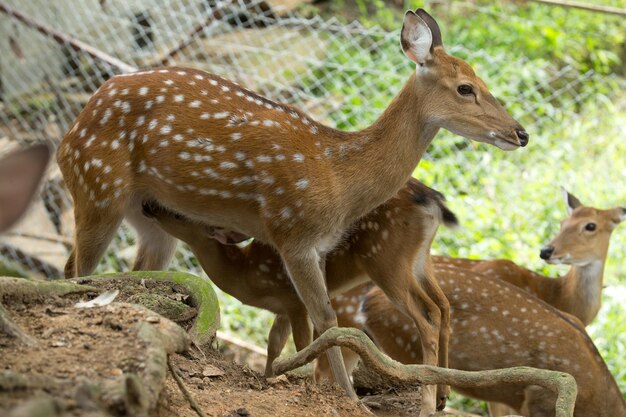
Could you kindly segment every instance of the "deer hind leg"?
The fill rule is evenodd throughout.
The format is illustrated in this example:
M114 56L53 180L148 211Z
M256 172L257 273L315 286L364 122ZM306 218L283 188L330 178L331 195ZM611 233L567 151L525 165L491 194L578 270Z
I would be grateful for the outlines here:
M136 231L138 235L139 245L135 262L133 266L133 270L163 270L167 268L176 248L176 239L161 229L157 223L143 215L141 209L141 200L137 196L129 205L125 213L126 218Z
M115 234L123 218L122 211L115 207L97 208L90 206L85 208L78 202L75 209L75 244L66 264L65 269L65 274L66 278L85 276L92 274ZM81 201L76 198L75 201Z
M423 356L423 363L427 365L438 365L438 355L439 331L441 323L441 313L438 307L421 285L425 277L415 277L411 267L404 265L400 265L392 270L379 271L371 276L374 281L398 309L412 319L417 328ZM420 417L434 413L438 405L436 399L436 386L422 386L422 406Z
M337 319L328 295L323 274L319 264L320 259L316 250L312 248L304 252L296 253L288 251L281 251L281 255L290 277L314 324L315 328L320 334L332 327L337 327ZM328 359L336 381L352 399L357 399L356 395L349 380L339 347L332 347L327 352Z

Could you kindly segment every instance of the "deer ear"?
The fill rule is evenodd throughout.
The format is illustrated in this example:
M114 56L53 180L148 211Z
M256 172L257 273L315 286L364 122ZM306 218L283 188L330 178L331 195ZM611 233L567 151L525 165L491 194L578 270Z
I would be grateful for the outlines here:
M34 195L43 176L50 157L50 149L45 145L38 145L15 152L0 160L0 232L3 232L14 224L26 210Z
M432 47L443 47L441 31L438 24L433 17L429 14L423 9L419 8L415 12L428 26L431 31L432 37Z
M563 193L563 197L566 203L568 214L570 214L577 208L583 205L582 204L574 195L573 195L568 192L565 188L561 187L562 193Z
M431 50L433 42L433 36L431 30L425 21L413 12L409 10L405 13L403 26L401 32L401 45L404 52L407 57L422 67L431 57Z

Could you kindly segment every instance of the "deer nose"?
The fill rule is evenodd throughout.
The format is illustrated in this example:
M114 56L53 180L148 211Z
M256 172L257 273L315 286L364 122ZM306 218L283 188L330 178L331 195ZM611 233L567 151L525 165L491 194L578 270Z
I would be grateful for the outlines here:
M540 257L544 260L548 260L554 252L555 248L552 246L546 246L542 248L540 252Z
M529 135L525 130L521 129L516 129L515 132L519 140L522 147L523 147L527 145L529 140Z

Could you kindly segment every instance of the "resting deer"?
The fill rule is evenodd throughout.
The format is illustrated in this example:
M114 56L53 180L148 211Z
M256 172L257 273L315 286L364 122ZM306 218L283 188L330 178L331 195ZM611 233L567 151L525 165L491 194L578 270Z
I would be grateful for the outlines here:
M435 263L447 263L458 267L469 268L506 281L527 291L562 311L576 316L586 326L594 319L600 309L604 267L612 232L626 217L626 208L619 207L603 210L582 205L578 199L568 192L563 192L570 216L562 221L560 233L540 251L541 258L552 264L566 264L572 266L567 274L555 279L538 274L507 260L481 261L435 257Z
M327 288L332 297L370 279L377 283L403 311L415 319L424 343L423 349L433 362L447 358L449 319L449 304L437 286L428 264L422 260L429 251L437 226L441 222L449 226L456 224L456 217L445 207L442 195L411 178L397 195L357 222L340 247L328 254L326 261ZM296 347L299 351L310 343L311 331L305 307L297 295L280 259L272 247L255 240L243 249L222 243L237 241L237 237L230 236L228 232L195 222L160 206L155 202L144 202L144 215L155 220L163 230L188 244L209 276L216 285L245 304L266 309L277 315L270 332L266 368L266 375L272 375L272 363L282 350L292 328ZM439 406L444 405L446 390L440 392Z
M440 286L451 303L451 329L449 363L451 368L472 371L524 366L563 371L575 377L578 388L574 417L613 417L626 415L626 404L623 396L599 353L578 319L560 311L533 297L528 297L524 291L510 284L474 271L435 264L434 271ZM381 290L373 287L364 297L365 284L350 291L339 300L333 300L340 326L364 328L380 348L393 358L403 363L423 363L418 333L410 320L393 306ZM554 416L555 398L553 394L535 386L507 385L490 388L455 389L462 394L482 400L503 403L517 411L498 415L520 414L529 417L543 417ZM346 363L354 363L354 353L345 349ZM318 375L328 375L323 362L319 361ZM358 315L350 312L354 310L358 311Z
M325 286L321 262L351 224L393 196L405 184L424 152L440 128L508 150L527 145L529 135L506 112L467 63L444 52L439 25L422 9L406 12L400 38L403 51L418 66L402 90L373 125L357 132L342 132L320 124L294 108L270 101L218 76L187 68L157 68L111 78L93 95L60 145L56 157L75 204L75 244L66 266L66 276L80 276L92 273L122 220L126 218L139 234L139 247L134 269L163 269L170 262L176 240L141 215L141 201L153 200L194 220L255 238L272 246L277 251L318 332L337 325ZM355 399L338 347L327 351L338 383Z

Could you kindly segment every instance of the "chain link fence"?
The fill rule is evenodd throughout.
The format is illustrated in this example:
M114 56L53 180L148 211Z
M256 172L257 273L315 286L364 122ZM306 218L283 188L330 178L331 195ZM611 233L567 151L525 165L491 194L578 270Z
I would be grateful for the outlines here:
M373 121L403 84L412 68L399 49L399 30L390 31L356 22L342 24L336 18L306 17L291 9L297 1L230 0L84 0L79 2L67 0L0 1L0 99L0 143L2 153L15 144L46 142L56 146L90 96L107 79L130 68L164 65L194 66L234 80L272 99L295 105L322 122L344 129L361 129ZM626 175L625 164L614 166L595 159L598 145L606 152L623 152L623 128L626 124L626 82L617 76L579 70L565 60L531 60L512 45L488 51L458 44L453 36L446 36L446 10L440 8L441 22L448 51L470 62L531 134L530 147L510 154L482 145L476 145L444 132L438 137L416 172L416 177L445 193L464 224L463 231L441 231L434 250L455 255L493 257L507 255L506 246L519 255L515 260L539 266L535 253L542 242L559 227L557 220L565 215L559 202L558 185L578 187L584 201L599 206L617 202L626 195L611 188ZM57 168L53 163L40 200L23 224L2 240L1 253L7 268L54 277L60 276L71 242L73 230L72 205ZM135 240L132 230L123 226L99 267L99 272L128 270L135 255ZM506 11L464 2L465 13L489 15L505 24L534 25L516 16L514 3ZM203 273L189 250L181 245L171 268ZM623 270L615 259L611 274L620 275ZM587 158L585 164L569 157L574 154ZM619 248L626 248L626 239L617 236Z

